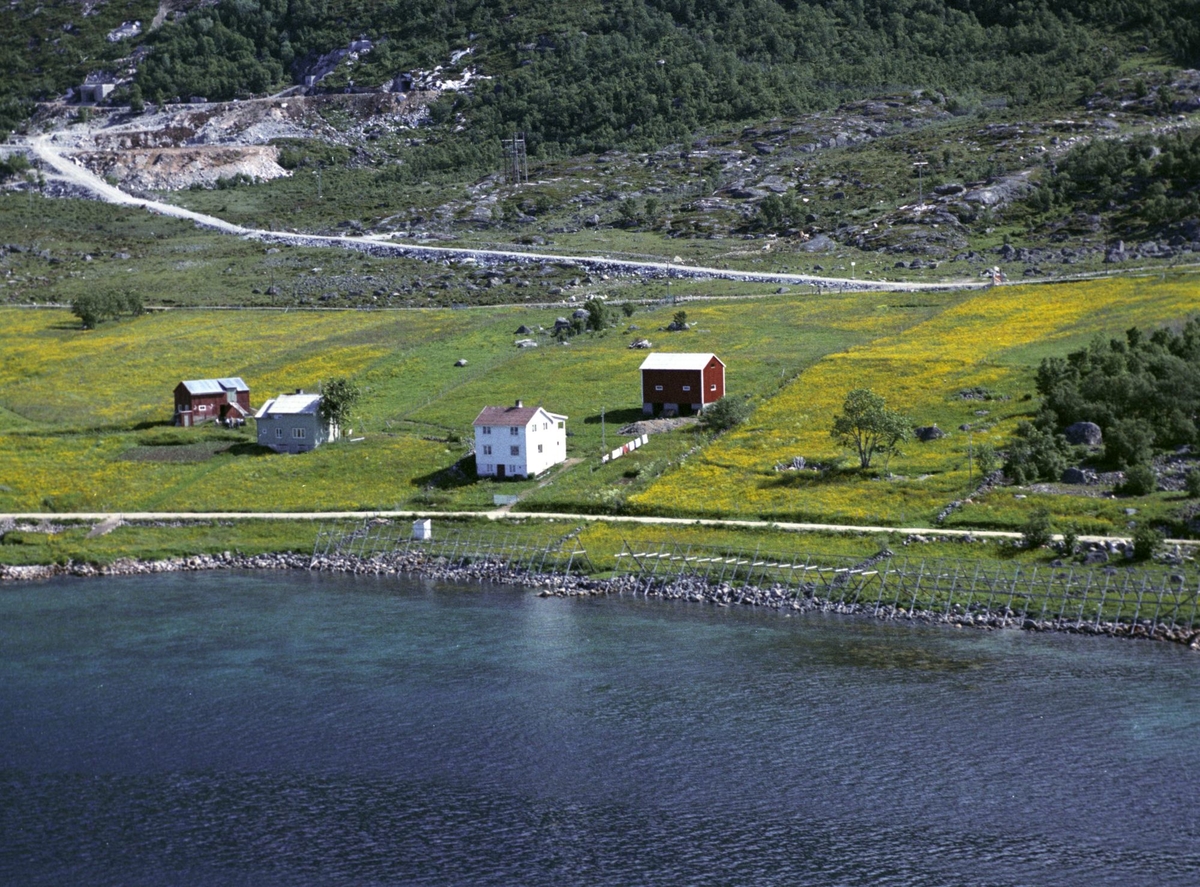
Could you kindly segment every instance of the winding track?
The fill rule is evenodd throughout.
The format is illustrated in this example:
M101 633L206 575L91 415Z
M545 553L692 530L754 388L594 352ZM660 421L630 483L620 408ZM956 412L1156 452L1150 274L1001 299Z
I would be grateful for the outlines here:
M978 281L932 283L852 280L842 278L771 272L751 272L665 262L632 261L599 256L580 256L518 251L471 249L396 242L387 237L371 236L348 237L278 232L249 228L167 203L135 197L109 184L74 161L46 135L36 135L15 144L26 148L56 173L55 177L92 193L100 199L113 204L142 208L157 214L188 220L200 226L237 236L268 242L307 246L344 248L368 253L434 261L450 258L468 258L483 262L570 263L598 272L614 272L638 276L730 280L791 285L818 285L845 291L920 291L977 288L987 285Z

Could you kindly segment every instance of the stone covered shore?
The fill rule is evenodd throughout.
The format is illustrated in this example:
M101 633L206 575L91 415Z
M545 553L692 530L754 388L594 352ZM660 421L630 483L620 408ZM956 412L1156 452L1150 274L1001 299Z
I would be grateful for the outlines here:
M762 587L712 583L693 578L653 579L632 575L601 579L573 575L533 573L488 560L459 565L418 553L359 557L315 557L293 553L246 556L228 552L218 555L199 555L155 561L119 560L104 566L85 564L14 566L0 564L0 581L33 581L68 576L91 577L203 571L225 569L322 571L361 575L404 575L455 582L494 582L531 588L543 597L567 597L625 595L726 606L749 606L776 610L786 614L820 612L987 629L1015 628L1150 639L1182 644L1200 652L1200 629L1140 621L1134 624L1032 618L1008 609L963 611L959 606L946 613L865 603L846 603L820 598L813 589L799 592L781 585Z

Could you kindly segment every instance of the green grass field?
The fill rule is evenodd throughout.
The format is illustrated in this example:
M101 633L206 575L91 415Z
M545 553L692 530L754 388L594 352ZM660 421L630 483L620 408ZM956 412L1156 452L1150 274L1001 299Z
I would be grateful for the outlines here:
M645 307L610 330L532 349L514 347L518 325L549 327L564 310L509 307L361 312L163 311L83 331L66 310L0 310L0 511L149 510L284 511L413 508L432 510L489 509L496 493L521 495L520 511L563 511L928 526L947 503L964 495L972 481L966 448L987 442L1001 449L1018 421L1034 412L1032 375L1040 358L1077 348L1091 338L1178 320L1197 308L1200 285L1193 276L1166 276L958 293L810 295L686 303L690 332L664 332L676 306ZM254 445L252 430L170 428L172 391L178 380L240 374L250 385L254 405L285 390L313 390L329 376L352 376L365 392L349 440L298 456L271 455ZM728 365L727 392L749 397L756 408L747 424L716 438L694 426L651 436L649 444L623 459L601 465L600 454L622 442L620 427L641 417L638 367L646 353L627 346L642 335L663 351L716 351ZM473 419L481 407L519 399L568 415L570 463L532 481L477 480L466 457ZM951 514L946 526L1019 528L1035 505L1047 505L1059 526L1074 522L1083 533L1128 533L1127 507L1175 532L1183 532L1187 503L1180 494L1159 493L1136 500L1064 495L1002 487ZM920 424L938 424L949 436L929 444L910 443L891 463L891 479L855 470L777 472L774 465L797 456L832 466L843 456L827 433L846 391L871 386ZM986 402L962 399L960 391L983 386L997 396ZM970 438L956 429L968 421L975 428Z

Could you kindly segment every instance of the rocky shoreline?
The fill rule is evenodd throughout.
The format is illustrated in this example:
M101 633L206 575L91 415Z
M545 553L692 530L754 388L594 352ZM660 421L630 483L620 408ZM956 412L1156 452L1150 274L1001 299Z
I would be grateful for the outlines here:
M198 555L154 561L121 559L104 566L76 563L20 566L0 565L0 581L36 581L68 576L91 577L224 570L299 570L366 575L407 575L454 582L487 581L535 589L540 597L571 597L625 595L726 606L750 606L776 610L788 614L819 612L992 630L1006 628L1139 638L1172 642L1200 651L1200 629L1152 623L1150 619L1131 623L1089 623L1063 619L1035 619L1007 608L967 611L955 605L949 613L884 605L839 602L821 598L812 590L799 592L780 584L764 587L709 583L697 578L674 578L668 581L633 575L602 579L563 574L535 573L490 560L456 565L441 557L429 558L422 553L379 555L368 558L344 556L320 557L291 553L246 556L227 552L217 555Z

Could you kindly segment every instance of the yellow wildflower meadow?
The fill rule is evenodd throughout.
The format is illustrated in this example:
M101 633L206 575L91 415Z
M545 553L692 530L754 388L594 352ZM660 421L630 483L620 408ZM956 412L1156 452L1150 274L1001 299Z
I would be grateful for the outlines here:
M1185 282L1155 285L1145 281L1107 280L1054 286L1017 286L986 289L909 329L825 357L757 409L748 423L724 436L629 500L634 509L652 510L667 501L676 513L836 520L854 523L928 523L946 502L961 496L968 484L968 449L983 443L1000 444L1022 414L1032 412L1033 405L1010 401L976 401L959 398L958 392L976 387L1007 394L1032 390L1031 375L1041 354L1060 353L1097 333L1110 334L1138 322L1148 324L1183 316L1197 307L1195 287ZM802 455L808 462L830 463L843 455L828 433L848 391L856 387L870 387L919 425L937 424L951 435L933 443L909 442L888 467L903 479L881 480L850 473L823 478L813 471L775 471L775 466ZM968 436L956 427L967 423L984 426Z

